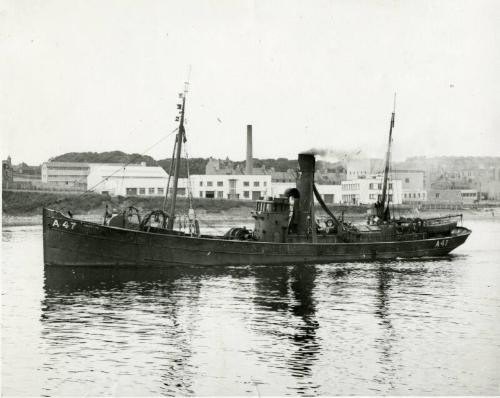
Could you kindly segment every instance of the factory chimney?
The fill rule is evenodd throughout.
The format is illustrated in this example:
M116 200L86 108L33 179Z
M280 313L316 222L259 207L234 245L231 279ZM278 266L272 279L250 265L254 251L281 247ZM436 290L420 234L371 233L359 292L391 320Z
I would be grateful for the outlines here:
M252 125L247 125L247 137L246 158L246 163L245 174L250 175L248 174L253 174L253 163L252 142Z

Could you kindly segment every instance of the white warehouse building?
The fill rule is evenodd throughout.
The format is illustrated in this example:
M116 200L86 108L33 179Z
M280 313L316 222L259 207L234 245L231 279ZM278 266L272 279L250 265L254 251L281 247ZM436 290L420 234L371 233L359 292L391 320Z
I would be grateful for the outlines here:
M106 193L112 196L164 196L168 179L168 175L162 167L148 167L144 165L131 165L124 167L118 167L116 165L103 165L92 167L90 172L87 177L87 183L88 189L98 193Z
M359 205L360 204L373 204L378 200L382 193L383 176L378 175L377 175L364 178L342 181L341 185L342 199L342 203L347 204ZM402 204L402 192L403 192L401 180L388 180L388 197L390 202L394 204Z
M317 189L325 204L337 204L341 203L342 196L341 185L339 184L316 184ZM276 197L283 196L286 190L292 188L296 187L296 182L273 182L272 187L271 196Z
M272 195L271 184L271 175L259 175L234 174L230 175L190 175L192 196L196 198L236 199L251 200L257 200L264 197Z
M326 204L340 204L342 201L342 186L339 184L333 185L335 184L317 184L316 187L320 195Z

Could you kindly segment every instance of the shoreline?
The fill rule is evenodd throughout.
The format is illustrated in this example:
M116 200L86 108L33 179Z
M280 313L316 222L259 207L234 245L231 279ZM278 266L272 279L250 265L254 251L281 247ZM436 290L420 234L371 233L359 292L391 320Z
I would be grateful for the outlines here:
M221 224L233 224L235 223L251 225L253 221L250 211L245 208L234 208L232 209L213 212L201 209L197 212L199 219L207 225L212 224L216 225ZM422 218L429 218L453 214L462 214L464 220L489 219L500 220L500 209L495 208L486 210L466 209L453 211L447 210L435 211L437 210L429 210L421 211L417 214L411 214ZM37 226L42 224L42 214L32 215L13 215L2 213L2 227L21 226ZM366 213L352 212L345 212L344 216L346 221L353 222L362 222L366 217ZM74 218L87 221L100 223L102 220L102 214L75 214ZM340 217L337 213L336 216Z

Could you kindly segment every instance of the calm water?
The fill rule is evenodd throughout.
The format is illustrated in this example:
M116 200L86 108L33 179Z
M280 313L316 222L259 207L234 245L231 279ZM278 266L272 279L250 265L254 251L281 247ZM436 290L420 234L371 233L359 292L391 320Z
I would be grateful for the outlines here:
M8 227L3 230L2 251L2 395L140 395L230 395L441 394L500 394L500 221L467 221L474 232L465 245L448 258L431 261L400 261L368 264L355 263L302 266L168 269L168 271L43 269L41 227Z

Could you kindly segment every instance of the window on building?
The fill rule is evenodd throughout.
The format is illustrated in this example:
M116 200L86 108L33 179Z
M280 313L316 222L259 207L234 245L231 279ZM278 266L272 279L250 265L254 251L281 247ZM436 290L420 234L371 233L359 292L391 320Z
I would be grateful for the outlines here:
M218 181L217 184L218 188L219 187L223 186L223 181Z
M372 183L369 184L369 189L372 190L374 189L374 184Z
M391 183L389 183L389 189L392 189L393 188L393 184Z
M215 196L215 192L213 191L206 191L205 193L205 197L208 198L214 198Z
M439 198L439 193L435 193L435 198Z
M243 194L244 199L245 198L249 198L250 194L249 196L249 191L244 191Z
M151 194L155 194L155 188L148 188L148 193Z
M267 182L265 180L263 183L265 187L267 186Z
M217 198L223 198L223 191L217 191Z
M140 195L144 195L145 193L145 188L139 188L139 193Z
M325 203L332 204L334 203L334 194L326 194L325 193L324 198Z
M405 178L405 183L409 183L410 181L410 179L409 178Z
M382 184L378 184L378 188L379 190L382 189Z
M199 184L199 186L203 186L203 181L200 181Z
M157 193L160 194L164 194L164 188L157 188Z
M203 198L203 191L199 191L199 197L202 198Z
M249 186L249 181L244 181L243 184L243 186Z
M253 184L254 187L258 187L260 185L259 181L254 181Z
M207 181L207 186L209 187L213 186L213 182L211 181Z
M393 200L393 195L391 194L389 194L388 197L389 202L392 202Z

